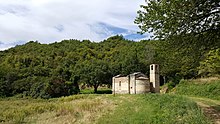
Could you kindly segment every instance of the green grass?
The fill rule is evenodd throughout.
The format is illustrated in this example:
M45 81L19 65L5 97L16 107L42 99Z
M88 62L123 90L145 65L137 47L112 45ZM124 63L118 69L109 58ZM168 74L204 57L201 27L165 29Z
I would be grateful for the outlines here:
M0 122L5 123L31 123L42 124L40 123L49 124L61 124L65 123L88 124L92 124L96 123L101 124L124 124L122 123L131 124L159 124L163 123L167 124L171 124L175 123L180 124L187 123L202 124L206 124L210 122L204 117L201 111L195 103L187 98L174 95L147 94L143 95L116 95L116 96L104 94L102 95L98 94L94 95L90 94L81 94L72 96L53 99L46 100L38 99L32 99L10 98L0 99Z
M112 93L111 89L107 88L99 88L96 94L112 94ZM84 89L80 91L80 94L94 94L94 89L90 88L88 89Z
M120 96L123 100L122 102L113 113L106 115L101 118L100 118L98 123L103 124L136 124L183 124L187 123L198 124L205 124L210 123L201 112L200 108L197 107L196 103L184 97L177 96L173 95L167 95L151 94L148 94L144 95L136 95Z
M185 95L189 96L202 97L218 100L220 100L220 80L218 79L219 80L215 79L217 80L182 80L179 85L176 86L175 91L176 94Z

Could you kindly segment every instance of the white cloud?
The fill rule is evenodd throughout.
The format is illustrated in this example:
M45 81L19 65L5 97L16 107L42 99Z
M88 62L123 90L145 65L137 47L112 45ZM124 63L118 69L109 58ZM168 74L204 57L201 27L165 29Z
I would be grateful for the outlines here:
M91 28L91 25L96 25L101 22L102 23L109 24L113 26L123 28L127 30L137 31L137 26L133 22L136 16L136 12L139 8L139 5L144 3L144 0L138 0L140 1L132 0L91 0L93 1L85 0L22 0L0 0L0 41L4 44L0 44L0 49L5 49L7 45L12 44L18 41L24 41L37 40L42 43L50 43L55 41L59 41L63 39L88 39L96 41L100 41L108 36L104 37L99 32L105 31L106 29L99 27L95 28ZM100 31L95 31L94 29L98 30Z

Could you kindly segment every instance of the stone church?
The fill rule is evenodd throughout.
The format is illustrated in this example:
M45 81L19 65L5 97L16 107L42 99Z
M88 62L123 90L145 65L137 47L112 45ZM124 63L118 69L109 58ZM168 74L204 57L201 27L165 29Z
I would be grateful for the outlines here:
M159 65L157 64L154 64L150 65L150 79L145 75L143 73L139 72L134 73L127 76L118 75L114 77L113 76L112 83L112 93L115 94L138 94L151 93L159 93L160 91L160 81L159 76L160 78L159 71Z

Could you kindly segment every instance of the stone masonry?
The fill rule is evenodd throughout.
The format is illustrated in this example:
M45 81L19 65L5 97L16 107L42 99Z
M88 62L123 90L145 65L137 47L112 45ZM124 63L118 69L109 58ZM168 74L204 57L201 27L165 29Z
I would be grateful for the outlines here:
M139 72L134 73L127 76L119 75L113 77L112 82L112 93L115 94L142 94L151 92L158 93L160 92L159 72L159 65L155 64L151 64L153 65L150 65L150 79L145 75L143 73Z

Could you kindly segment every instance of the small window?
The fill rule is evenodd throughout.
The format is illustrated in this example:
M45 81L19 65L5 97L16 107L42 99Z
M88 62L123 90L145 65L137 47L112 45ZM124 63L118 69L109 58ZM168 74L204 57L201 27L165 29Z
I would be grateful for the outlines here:
M121 90L121 81L119 81L119 90Z
M151 70L153 70L153 64L151 67Z
M157 70L157 65L155 65L155 70Z

